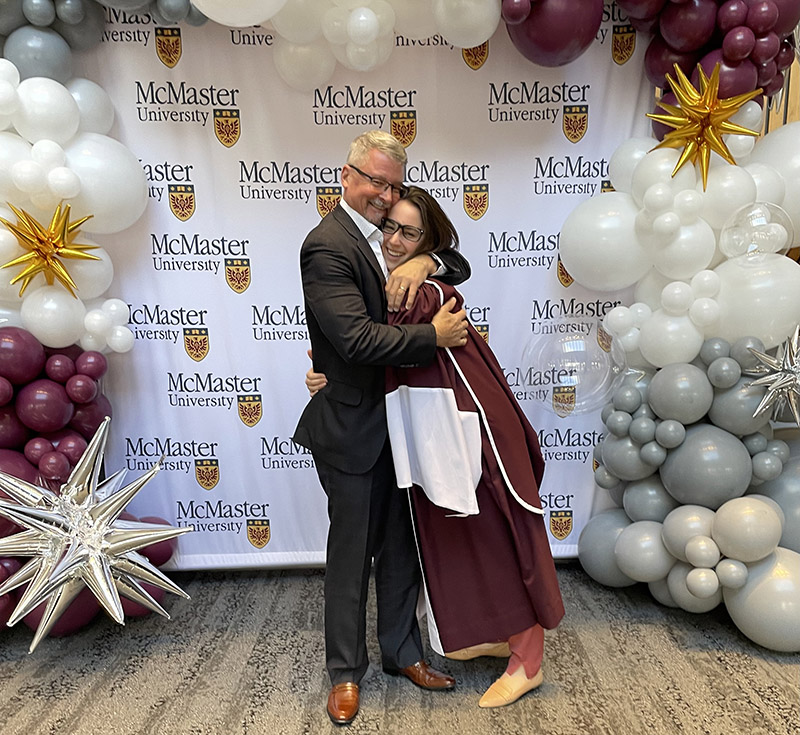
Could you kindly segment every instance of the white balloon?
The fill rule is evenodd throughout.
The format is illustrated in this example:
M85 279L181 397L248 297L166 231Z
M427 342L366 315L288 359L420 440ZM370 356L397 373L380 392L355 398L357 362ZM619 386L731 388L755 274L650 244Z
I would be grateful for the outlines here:
M97 298L107 291L113 279L114 270L111 258L106 250L100 246L84 252L98 258L98 260L71 259L64 263L77 286L77 295L83 300ZM78 235L76 242L83 243L92 242Z
M95 351L99 352L104 350L106 348L107 344L105 336L87 332L80 337L79 342L81 348L86 351Z
M696 298L707 297L713 297L718 294L720 286L720 279L717 273L712 270L701 270L692 277L690 284L693 292Z
M87 311L84 320L84 326L87 331L92 334L104 336L107 331L113 326L109 315L102 311L102 309L92 309Z
M133 332L128 327L122 326L113 326L106 337L108 345L114 352L122 353L127 352L132 349L135 339Z
M20 76L17 67L10 61L0 57L0 79L9 83L16 88L20 82Z
M396 15L394 9L387 0L371 0L369 6L376 15L378 20L379 27L378 36L393 35L394 28L396 20Z
M70 202L75 215L94 215L82 227L82 231L105 234L119 232L134 223L143 213L148 201L148 182L138 158L123 144L109 137L94 133L79 133L65 148L68 167L79 176L82 191Z
M365 45L373 41L378 37L380 29L378 18L372 9L368 7L360 7L351 11L347 24L347 32L349 40L356 44Z
M292 0L281 8L272 18L272 25L277 33L287 41L296 44L309 44L322 36L322 19L326 10L329 6L327 0Z
M78 106L80 113L79 131L106 134L111 130L115 117L114 107L110 97L101 86L87 79L81 78L74 78L65 85Z
M678 561L672 568L667 578L668 589L674 600L681 609L694 613L702 613L710 611L719 605L722 600L722 591L718 589L715 593L705 598L696 597L689 589L687 585L687 577L693 568L689 565Z
M21 82L18 87L19 107L12 117L13 124L20 136L32 143L42 139L49 139L62 144L74 136L80 123L80 112L77 104L65 87L55 80L42 77L32 77Z
M603 324L607 331L614 336L620 336L629 330L634 326L634 317L630 309L626 306L617 306L610 310L605 316L603 320Z
M286 4L287 0L226 0L222 2L218 0L192 0L193 6L211 20L226 26L239 27L258 25L268 20Z
M41 192L47 187L47 179L45 170L41 165L32 160L20 160L11 167L11 179L14 185L20 191L27 194L32 194Z
M717 331L716 326L720 317L720 308L718 304L714 299L706 297L702 297L695 300L692 304L689 310L689 316L692 321L702 332L708 336L716 335Z
M360 45L349 41L345 46L345 51L348 68L358 71L368 71L376 67L380 61L380 55L378 45L376 40L364 45Z
M433 36L437 30L436 21L433 15L431 0L388 0L396 14L395 29L398 34L410 39L423 39Z
M663 288L674 280L664 276L654 268L651 268L637 283L634 289L634 298L635 302L643 303L653 311L661 308L661 295Z
M684 165L673 176L672 172L679 158L679 153L675 150L663 148L651 151L639 161L633 172L632 178L631 193L635 201L641 206L644 194L651 185L658 183L664 183L669 185L674 194L686 189L694 188L696 183L696 175L693 167Z
M719 548L711 537L703 535L696 535L687 541L684 553L687 561L691 564L696 567L710 568L715 566L721 557Z
M64 167L55 167L47 175L47 185L54 196L59 199L71 199L75 197L80 193L81 185L80 179L71 169Z
M118 326L123 326L128 324L130 317L130 310L128 304L122 300L117 298L111 298L104 301L101 307L104 312L108 314L113 325Z
M32 292L26 292L20 311L21 319L24 326L31 333L44 345L48 347L62 348L76 343L84 333L84 325L85 307L81 300L72 296L60 285L46 285Z
M754 131L760 131L762 126L763 114L763 107L753 100L750 100L739 108L735 114L731 116L730 121L741 126Z
M565 267L575 280L586 288L603 291L615 291L630 286L643 277L651 267L651 256L649 251L641 245L635 234L634 223L638 208L630 195L622 192L610 192L581 202L569 215L561 229L560 254Z
M759 337L767 349L777 346L789 336L800 319L800 265L786 257L775 254L765 254L754 258L743 256L725 261L714 269L720 279L720 289L716 299L720 307L719 336L731 343L745 336Z
M738 589L744 585L747 579L747 566L742 562L731 559L722 559L717 565L715 569L716 573L721 585L733 589Z
M322 31L325 38L329 43L341 45L346 43L349 39L347 28L349 17L349 13L345 8L334 6L326 11L322 18L321 25Z
M48 171L54 167L64 166L65 156L63 148L59 143L48 139L41 139L33 144L30 151L31 159L43 166Z
M710 534L724 556L747 563L757 561L772 553L778 545L783 530L780 517L771 505L751 495L747 495L726 501L716 511Z
M666 183L659 182L649 187L644 193L642 205L645 210L655 215L662 213L672 208L674 197L671 187Z
M673 202L673 208L680 218L682 224L690 224L696 221L702 209L703 199L702 194L695 189L687 189L675 194Z
M5 304L9 302L16 303L17 310L22 302L19 297L20 283L11 285L12 279L24 269L24 265L16 268L8 268L0 270L0 302ZM4 227L0 227L0 264L5 264L29 251L20 246L15 236ZM44 283L43 276L37 275L28 288L35 288ZM15 218L12 214L10 221L15 223Z
M461 48L470 48L480 45L493 36L498 27L501 16L501 5L495 0L433 0L433 13L439 32L452 44Z
M13 165L22 160L28 160L31 156L31 145L17 134L0 130L0 201L12 200L16 189L11 179L10 171Z
M610 158L608 167L610 180L615 191L631 193L633 172L636 166L659 142L651 137L634 137L626 140L617 148Z
M653 248L653 262L656 269L666 277L677 279L689 279L699 271L705 269L710 263L714 255L716 244L715 234L711 227L701 218L696 218L692 224L682 224L675 236L665 246Z
M755 201L756 197L756 186L752 177L745 169L735 166L726 165L710 169L708 176L707 186L704 192L703 205L700 216L714 228L721 229L725 224L731 215L744 206ZM697 185L698 192L702 190L702 180Z
M697 598L704 599L708 598L714 595L719 591L720 585L719 579L713 569L703 568L695 568L688 572L686 579L686 583L688 591Z
M0 79L0 112L4 117L8 117L10 123L10 116L18 110L19 102L19 98L16 90L16 86L5 80Z
M751 153L755 144L755 139L753 136L734 134L724 136L724 140L728 148L730 153L737 162L747 158Z
M283 81L291 87L304 92L310 92L327 82L334 73L336 65L336 60L329 45L323 39L304 45L291 43L279 36L275 40L273 51L273 58L276 70Z
M662 289L661 298L661 307L668 313L674 315L679 315L687 313L694 299L694 296L690 286L682 281L675 281L668 284Z
M644 358L653 365L658 367L677 362L690 362L698 355L705 336L692 322L687 315L672 315L659 308L640 328L639 348Z

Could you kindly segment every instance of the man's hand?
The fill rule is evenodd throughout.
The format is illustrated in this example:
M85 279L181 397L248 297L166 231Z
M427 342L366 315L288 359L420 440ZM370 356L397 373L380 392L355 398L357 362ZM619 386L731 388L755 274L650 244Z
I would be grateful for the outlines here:
M405 298L405 308L412 308L418 288L424 281L438 269L436 262L426 254L421 254L396 267L390 274L385 287L387 297L388 311L393 312L399 310Z
M436 341L437 347L456 347L465 345L467 341L467 325L466 314L464 308L457 312L451 312L456 303L455 297L451 297L440 309L432 319L432 323L436 331Z
M305 379L305 383L311 397L327 385L327 379L325 375L326 374L314 372L313 365L306 374ZM307 351L309 358L312 358L312 352L309 348Z

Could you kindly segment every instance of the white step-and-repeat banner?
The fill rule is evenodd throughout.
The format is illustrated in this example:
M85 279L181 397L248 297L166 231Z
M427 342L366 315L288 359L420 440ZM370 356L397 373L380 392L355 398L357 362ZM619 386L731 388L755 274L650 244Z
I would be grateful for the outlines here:
M615 5L609 4L596 43L574 63L551 70L530 64L512 45L503 26L484 47L466 54L437 36L420 41L399 37L388 64L361 75L339 68L329 84L309 94L292 90L277 77L271 56L274 34L265 28L234 29L218 25L159 29L147 15L110 11L102 44L82 57L82 74L104 86L115 104L118 119L111 133L139 155L150 182L150 201L144 216L131 228L103 241L115 262L116 278L109 294L128 301L136 344L130 354L113 356L105 390L115 408L106 469L126 468L136 477L164 454L163 471L141 492L131 510L139 516L156 515L196 531L183 536L171 566L178 569L306 566L323 564L327 521L326 506L310 454L289 439L308 396L302 380L310 362L297 255L305 235L332 206L349 142L361 131L375 127L394 132L408 147L407 181L427 188L439 198L456 225L474 274L462 288L472 322L485 332L538 435L548 464L542 493L555 556L576 556L579 532L591 514L594 492L592 451L603 430L597 415L557 415L552 408L551 374L523 361L525 347L551 319L565 317L584 326L620 302L621 295L586 292L558 268L559 230L569 212L582 200L600 193L608 177L608 159L622 140L645 133L652 94L642 72L644 49Z

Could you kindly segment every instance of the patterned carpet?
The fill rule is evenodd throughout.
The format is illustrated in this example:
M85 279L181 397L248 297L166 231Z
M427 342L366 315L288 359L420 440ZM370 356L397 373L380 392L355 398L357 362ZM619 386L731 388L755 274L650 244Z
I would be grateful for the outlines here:
M619 592L592 583L576 563L558 565L568 615L560 627L546 635L545 684L512 706L492 711L477 708L478 698L504 667L502 660L485 658L461 664L432 656L435 666L454 674L460 683L454 692L424 693L405 680L386 676L373 664L362 684L361 713L349 728L334 728L324 712L328 684L323 667L321 570L174 573L171 577L193 597L189 602L170 595L165 604L173 620L151 616L119 626L101 614L90 626L70 637L45 639L31 656L26 653L33 633L23 625L4 631L0 655L0 730L3 735L291 735L329 733L524 735L624 735L685 733L703 735L796 735L800 730L800 655L777 654L752 644L737 631L723 609L699 616L658 606L642 584ZM377 662L373 606L369 623L372 661Z

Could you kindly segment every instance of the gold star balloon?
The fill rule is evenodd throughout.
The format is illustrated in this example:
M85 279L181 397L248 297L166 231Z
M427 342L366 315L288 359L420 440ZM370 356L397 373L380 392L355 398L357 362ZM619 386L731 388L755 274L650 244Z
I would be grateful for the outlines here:
M750 384L754 386L767 386L767 391L753 414L754 417L767 410L772 410L773 418L777 418L788 405L796 422L800 427L800 326L797 325L791 338L784 343L775 357L761 352L753 348L748 348L761 364L752 370L747 370L748 374L763 375Z
M70 205L59 204L56 208L48 228L44 228L36 219L26 212L6 203L17 217L18 221L15 225L0 216L0 221L16 236L19 244L29 252L4 264L3 268L25 265L24 269L10 281L12 285L22 280L19 296L22 296L30 283L39 273L43 273L48 285L53 285L56 279L74 296L77 286L60 259L100 260L97 256L85 251L96 249L95 245L83 244L74 242L79 232L79 227L93 215L89 215L72 222L69 221Z
M30 647L31 653L81 590L88 587L108 614L118 623L125 624L120 594L168 618L168 614L139 582L145 582L188 599L186 594L136 550L193 531L192 527L177 528L160 524L117 520L124 508L159 470L160 461L141 477L122 488L125 471L120 471L100 483L99 476L110 420L107 416L58 494L0 471L0 489L12 500L0 499L0 514L26 530L0 539L0 555L31 556L30 560L0 586L0 595L27 584L7 624L12 626L45 601L46 607Z
M707 184L710 155L715 152L732 165L737 164L722 138L722 134L733 134L757 136L758 132L728 121L746 103L761 94L761 89L724 99L718 98L720 69L718 62L709 78L698 63L699 90L695 89L678 65L674 65L677 83L670 75L666 75L671 90L677 99L678 107L661 101L657 104L669 114L646 114L650 118L673 128L653 150L666 147L684 149L672 173L673 177L686 162L700 165L704 191Z

